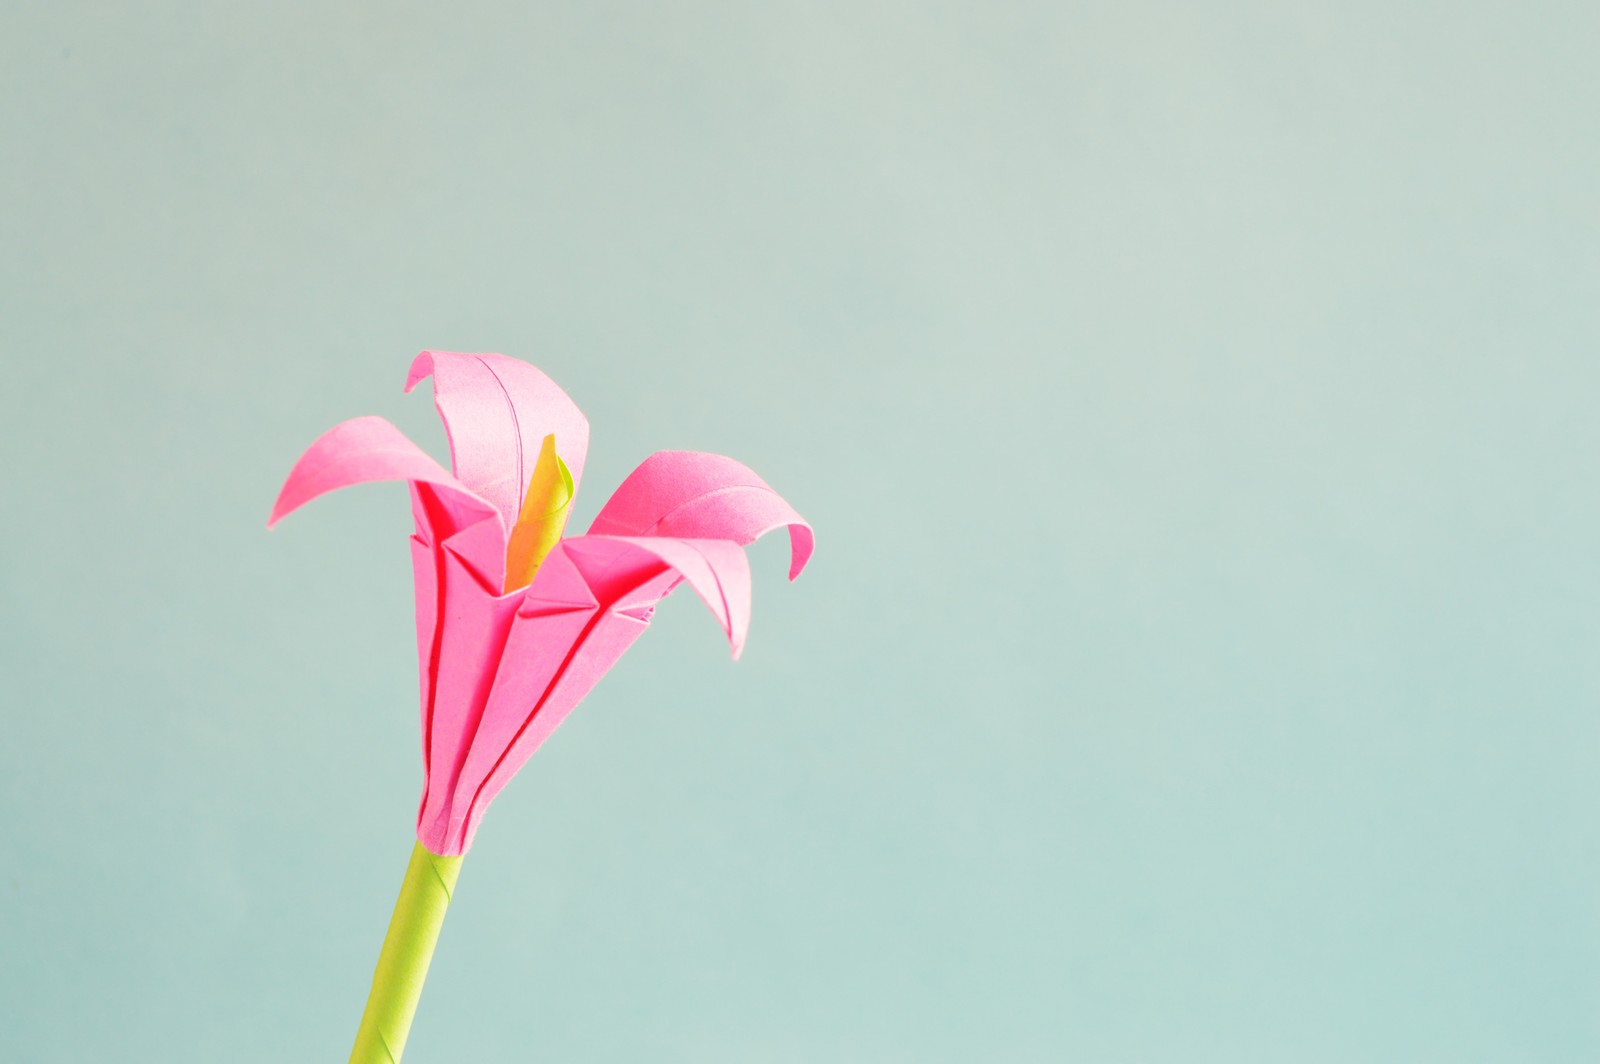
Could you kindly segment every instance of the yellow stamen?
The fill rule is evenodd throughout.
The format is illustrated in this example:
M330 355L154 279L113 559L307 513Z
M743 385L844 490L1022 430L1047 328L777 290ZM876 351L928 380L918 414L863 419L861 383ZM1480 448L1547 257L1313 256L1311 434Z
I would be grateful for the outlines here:
M516 523L508 540L504 593L528 586L545 558L561 538L574 494L574 486L570 471L555 451L555 436L551 434L545 437Z

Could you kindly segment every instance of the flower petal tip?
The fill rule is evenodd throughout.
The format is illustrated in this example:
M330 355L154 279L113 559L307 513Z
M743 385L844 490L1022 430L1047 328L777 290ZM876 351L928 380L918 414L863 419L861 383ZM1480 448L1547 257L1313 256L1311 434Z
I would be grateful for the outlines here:
M791 554L791 562L787 579L792 583L797 580L809 563L814 552L815 544L815 535L810 525L803 523L790 524Z
M266 523L266 527L269 531L310 498L300 487L296 477L292 474L282 487L275 501Z
M419 353L414 359L409 369L404 391L407 394L411 393L421 381L432 375L434 368L433 351L426 350Z
M290 490L296 486L296 478L291 474L281 489L274 503L266 523L266 528L270 531L287 516L308 500L300 497L301 493Z

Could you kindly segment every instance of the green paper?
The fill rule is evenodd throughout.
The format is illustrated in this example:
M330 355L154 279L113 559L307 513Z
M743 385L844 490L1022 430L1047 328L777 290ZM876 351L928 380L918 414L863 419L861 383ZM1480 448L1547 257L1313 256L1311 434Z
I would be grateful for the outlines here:
M442 924L456 883L462 858L433 855L419 842L414 847L373 978L372 986L350 1059L351 1064L399 1064Z

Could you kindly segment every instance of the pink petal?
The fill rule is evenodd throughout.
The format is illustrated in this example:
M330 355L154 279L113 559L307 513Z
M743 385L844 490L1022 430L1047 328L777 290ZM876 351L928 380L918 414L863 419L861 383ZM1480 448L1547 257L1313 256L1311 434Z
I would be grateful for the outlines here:
M459 775L448 789L432 787L419 821L419 838L433 852L446 855L465 852L479 817L469 817L476 801L481 811L493 795L483 796L484 782L506 759L534 713L555 685L574 648L582 644L602 611L583 580L559 547L545 561L533 586L522 597L494 674L493 683ZM525 754L505 771L506 779L527 759Z
M565 540L549 555L518 610L465 763L446 802L436 800L432 792L419 825L419 837L435 854L465 853L488 804L646 628L657 603L678 584L687 580L717 616L738 653L749 625L751 576L742 548L732 541L586 536Z
M454 478L389 422L373 415L342 422L319 437L298 460L288 476L273 507L268 524L269 528L307 501L333 490L365 482L404 480L436 485L443 513L460 524L471 524L493 514L493 508Z
M724 539L683 539L663 537L612 537L584 536L567 540L569 552L576 554L598 554L615 550L614 544L623 544L665 564L686 580L713 614L729 639L735 660L740 655L747 636L751 614L751 577L748 559L739 543ZM615 567L625 559L620 554L613 554L607 561L608 571L603 579L614 580ZM637 581L630 581L623 594L638 586ZM637 567L644 559L626 559ZM632 608L638 609L642 604L631 598Z
M515 601L500 607L484 606L501 599L504 559L503 537L495 514L485 505L488 515L463 528L453 521L433 485L416 482L411 483L417 533L411 537L415 599L423 757L425 777L434 763L433 730L441 669L460 668L458 648L447 659L440 618L450 618L450 624L468 624L486 609L499 608L508 622ZM440 764L451 764L460 752L452 746Z
M432 559L418 560L419 630L423 587L422 577L425 564L438 580L439 595L436 615L440 620L430 645L431 675L424 678L423 737L425 756L425 792L419 816L419 837L434 853L445 854L449 851L434 847L446 834L435 826L447 821L462 770L471 752L500 668L518 607L518 596L495 596L487 591L456 554L446 549L439 565Z
M811 526L780 496L750 469L728 457L698 452L670 451L652 454L629 475L603 507L588 531L592 535L729 540L744 546L769 531L788 526L791 539L791 581L805 568L815 546Z
M558 453L570 470L575 484L581 478L589 436L588 422L570 398L544 374L527 363L498 354L470 354L424 351L414 360L406 384L407 393L430 374L434 377L435 402L449 438L454 472L463 484L495 506L507 529L514 524L544 436L555 433Z

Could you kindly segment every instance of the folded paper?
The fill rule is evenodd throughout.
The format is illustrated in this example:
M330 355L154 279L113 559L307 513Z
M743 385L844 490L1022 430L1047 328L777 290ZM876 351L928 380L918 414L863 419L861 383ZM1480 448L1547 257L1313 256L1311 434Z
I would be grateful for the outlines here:
M566 516L581 479L589 432L587 421L565 393L536 368L503 355L423 352L412 364L406 391L432 375L437 408L449 438L452 469L447 471L384 419L364 416L336 426L314 442L292 469L271 514L270 525L322 493L359 483L392 480L409 482L415 527L411 542L415 590L425 785L417 822L417 839L432 855L455 856L467 853L484 812L506 783L648 625L657 602L686 582L716 617L738 657L748 630L751 605L750 573L743 547L769 531L787 527L791 545L790 580L800 575L813 550L813 530L796 511L752 471L730 458L693 452L660 452L648 458L621 483L585 534L561 538Z

